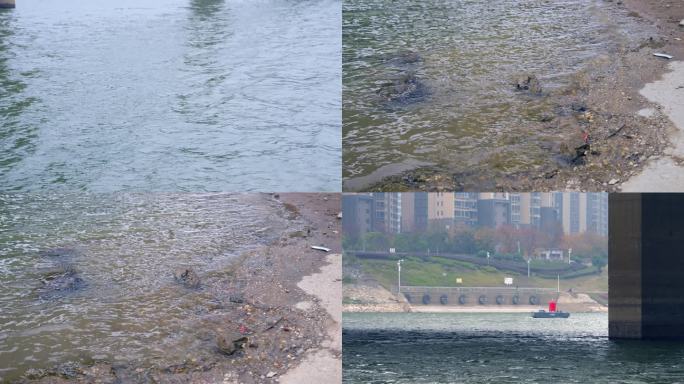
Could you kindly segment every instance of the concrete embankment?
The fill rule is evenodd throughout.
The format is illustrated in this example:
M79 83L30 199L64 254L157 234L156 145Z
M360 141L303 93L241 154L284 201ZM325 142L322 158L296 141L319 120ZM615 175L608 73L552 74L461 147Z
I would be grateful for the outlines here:
M298 366L284 374L280 379L280 383L288 384L305 383L342 382L341 349L342 342L341 327L342 305L341 268L341 254L329 255L327 260L329 264L321 269L320 273L305 277L298 285L304 291L315 296L321 305L325 308L332 320L327 327L327 339L319 348L309 352ZM304 301L297 304L298 308L305 309L313 305L313 302Z
M684 191L684 65L684 61L676 61L669 64L670 72L666 73L661 79L647 85L639 92L645 97L656 105L656 107L672 121L676 128L670 138L672 146L666 150L664 156L649 163L642 172L629 180L622 185L622 190L626 192L669 192ZM649 109L643 113L652 113Z
M571 312L606 312L608 307L596 301L590 295L583 293L556 292L548 289L524 288L519 289L486 287L482 288L473 287L453 288L435 288L403 287L402 291L409 292L409 296L413 295L411 304L403 298L378 285L348 284L343 287L344 300L343 312L418 312L441 313L510 313L531 312L546 308L547 301L557 299L560 310ZM424 295L429 295L429 303L423 303ZM461 295L467 296L465 301L461 303ZM512 299L518 297L517 304L513 304ZM415 297L419 290L423 295ZM534 297L535 305L529 302ZM480 298L484 298L484 303L480 303ZM444 300L443 295L448 296Z

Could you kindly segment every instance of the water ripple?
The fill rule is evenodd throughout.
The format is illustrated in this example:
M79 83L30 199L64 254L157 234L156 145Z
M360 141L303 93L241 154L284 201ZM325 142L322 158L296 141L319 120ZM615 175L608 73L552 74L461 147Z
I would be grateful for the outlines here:
M234 0L151 1L142 7L132 0L116 3L100 0L67 7L45 0L29 1L11 12L0 12L0 118L0 191L79 190L98 192L124 191L200 191L339 190L340 186L340 36L339 0L301 1L275 0L242 1Z

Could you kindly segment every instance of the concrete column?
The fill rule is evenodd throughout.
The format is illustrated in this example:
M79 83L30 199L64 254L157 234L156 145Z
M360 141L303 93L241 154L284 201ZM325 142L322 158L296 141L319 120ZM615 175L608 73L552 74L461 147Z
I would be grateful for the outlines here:
M641 194L615 193L609 195L609 260L608 264L609 280L609 337L614 338L641 338L641 301L642 297L641 286Z
M666 194L662 193L636 194L617 193L609 196L609 334L611 338L671 339L684 339L684 194Z
M15 0L0 0L0 8L15 8Z

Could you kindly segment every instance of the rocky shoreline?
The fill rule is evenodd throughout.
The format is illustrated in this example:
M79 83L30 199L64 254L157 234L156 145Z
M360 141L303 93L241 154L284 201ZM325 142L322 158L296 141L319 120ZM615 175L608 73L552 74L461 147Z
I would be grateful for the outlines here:
M549 153L549 160L542 165L515 172L498 171L490 162L474 167L466 172L454 174L446 167L436 165L424 166L403 172L366 185L347 183L357 188L373 191L547 191L554 190L619 191L624 183L638 175L646 168L668 154L668 150L678 129L662 105L655 103L639 92L644 86L659 79L671 69L669 60L654 56L654 53L669 53L677 59L684 59L684 27L678 24L684 17L684 5L671 1L606 1L611 13L635 19L644 29L647 37L639 42L626 44L616 52L595 57L581 72L575 74L570 85L560 90L543 95L553 107L524 129L530 132L530 139ZM536 93L544 86L535 83ZM518 81L513 87L524 89ZM674 162L679 163L680 157L674 157ZM527 78L537 80L531 73Z
M182 268L174 273L177 283L190 290L201 286L203 295L211 296L214 304L209 308L196 308L193 316L187 316L197 333L181 336L194 338L194 343L204 346L208 353L201 356L187 356L186 360L167 365L142 366L133 361L126 364L98 361L67 362L46 370L30 370L19 383L253 383L296 382L314 372L308 369L303 373L297 368L313 362L322 368L316 377L332 382L341 380L341 321L334 303L341 293L340 263L341 253L339 212L340 194L293 194L272 195L282 203L282 213L294 224L274 242L246 253L230 270L199 276L190 269ZM330 248L330 253L311 249L312 244ZM314 288L306 281L316 280Z

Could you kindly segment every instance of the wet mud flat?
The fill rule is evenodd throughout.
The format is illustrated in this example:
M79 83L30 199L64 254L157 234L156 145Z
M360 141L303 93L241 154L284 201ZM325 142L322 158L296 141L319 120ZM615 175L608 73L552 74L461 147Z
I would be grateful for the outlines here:
M469 162L467 167L455 161L423 165L396 173L384 174L380 171L373 177L365 177L362 183L347 180L345 190L392 191L468 191L491 190L507 191L526 190L562 190L613 191L620 190L622 184L642 172L647 165L661 158L671 145L671 137L676 128L660 106L651 102L639 93L645 84L655 81L668 71L668 60L652 55L663 52L682 58L684 28L678 25L684 14L684 6L675 2L619 1L605 1L605 6L618 17L629 17L642 27L643 38L622 44L616 51L597 55L580 70L572 75L568 85L550 90L531 73L524 75L522 80L510 82L516 98L543 105L532 121L518 128L518 138L509 138L506 151ZM525 147L530 145L545 155L541 160L534 158L539 155L535 152L526 153ZM518 147L512 157L509 150ZM458 158L458 153L446 157Z
M29 369L17 383L259 383L279 382L280 377L298 366L313 354L325 351L333 358L328 364L341 364L341 349L333 342L335 331L341 332L340 321L333 318L327 304L317 293L302 288L301 281L326 269L325 282L329 285L341 284L339 277L331 278L331 254L341 253L339 211L340 207L339 194L275 194L269 197L282 203L282 214L291 224L277 238L266 245L245 252L228 269L199 273L192 268L178 268L173 273L178 289L195 293L199 290L202 299L188 304L187 315L179 329L193 329L176 336L184 341L176 344L191 346L188 353L183 358L151 364L134 360L123 363L92 359L64 362L47 369ZM312 244L332 249L329 253L311 249ZM70 269L63 274L67 279L75 276Z

